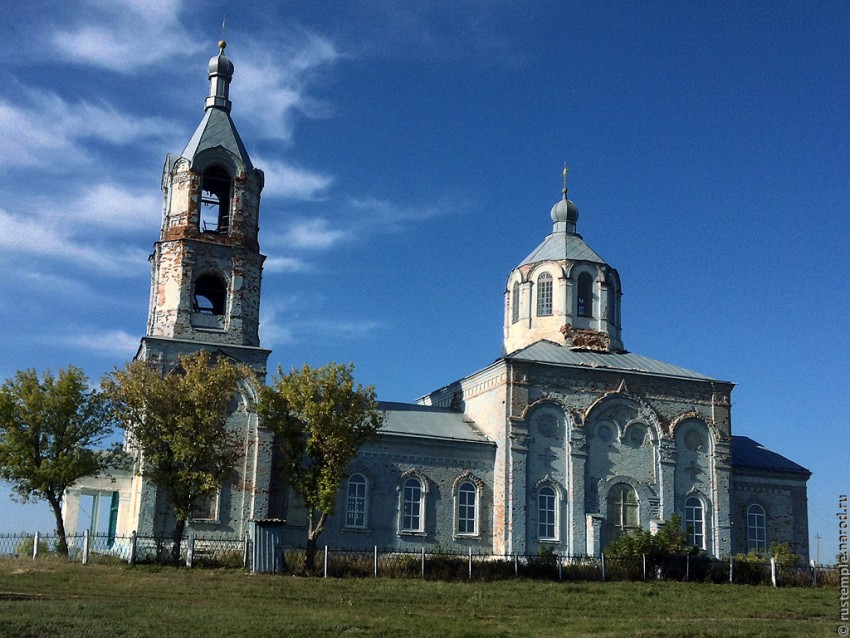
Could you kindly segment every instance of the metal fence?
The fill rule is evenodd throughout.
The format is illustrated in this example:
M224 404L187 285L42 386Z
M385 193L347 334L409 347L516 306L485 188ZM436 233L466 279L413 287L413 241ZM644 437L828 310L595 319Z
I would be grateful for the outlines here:
M834 566L789 564L780 560L741 556L717 559L702 555L665 556L661 559L644 556L614 559L609 557L571 556L548 552L534 555L442 551L424 546L416 551L373 548L369 550L332 548L325 545L316 552L313 571L306 568L306 551L302 548L282 548L283 559L276 568L286 573L340 578L362 577L409 578L449 581L471 580L484 581L518 578L560 581L580 581L667 580L687 582L770 584L777 586L838 586L838 569ZM69 559L76 562L149 563L173 563L173 542L170 536L113 536L86 533L66 536ZM243 538L206 537L190 535L179 543L179 564L189 567L227 567L253 569L252 561L252 542L247 535ZM37 534L0 534L0 556L39 560L57 554L59 539L57 535Z

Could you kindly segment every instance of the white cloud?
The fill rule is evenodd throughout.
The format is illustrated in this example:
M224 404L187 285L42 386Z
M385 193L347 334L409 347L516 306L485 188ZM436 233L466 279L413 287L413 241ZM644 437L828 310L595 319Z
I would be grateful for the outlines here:
M81 142L92 140L118 145L128 145L140 139L166 139L174 134L175 126L157 117L139 117L121 113L107 103L95 104L84 102L72 104L53 92L22 88L19 93L23 99L21 104L0 99L0 119L4 124L4 133L0 138L0 167L13 167L45 166L55 171L89 161L89 155Z
M90 10L77 12L84 18L66 29L55 31L49 38L50 42L66 59L123 73L135 73L160 61L193 53L202 47L194 41L179 20L183 4L180 0L88 0Z
M77 199L69 202L59 211L52 207L52 216L67 220L77 220L91 222L99 228L114 228L123 230L146 229L150 231L152 239L157 231L162 207L162 196L148 188L131 190L119 184L101 183L87 190Z
M264 272L275 273L289 273L304 272L310 270L309 265L301 259L290 257L273 257L266 260L263 267Z
M315 199L323 194L332 183L334 179L330 176L321 174L297 167L287 163L259 157L254 157L254 164L262 169L265 175L265 183L263 191L263 197L277 197L305 201Z
M362 221L368 220L368 225L376 231L389 232L395 232L412 223L419 222L446 215L466 207L456 204L453 210L446 205L436 204L428 206L413 207L400 205L395 203L369 196L357 198L349 198L352 217L357 218L361 221L357 227L363 227Z
M322 319L315 317L306 318L302 315L293 318L293 311L304 309L303 304L304 300L293 297L287 303L265 304L261 313L260 328L261 342L265 348L284 344L301 342L310 339L349 339L362 338L375 333L382 326L379 322L368 320L357 321L353 320L346 321ZM289 318L282 321L281 316Z
M32 255L69 261L90 269L98 270L105 275L117 276L136 275L140 269L146 267L147 252L127 246L87 244L68 233L68 226L47 218L27 218L13 216L0 208L0 250L7 252Z
M135 354L139 346L139 337L127 333L121 330L114 330L106 332L97 332L89 334L77 334L61 336L58 341L83 349L94 351L101 354L130 358Z
M347 232L323 218L295 220L282 237L278 239L278 243L292 248L301 249L319 250L329 248L345 239Z
M261 46L248 46L240 50L232 92L233 100L239 102L240 116L252 121L266 137L288 141L292 138L295 116L300 115L312 118L327 117L331 112L327 102L312 97L307 94L308 86L316 81L319 69L335 62L342 57L331 42L325 38L307 33L304 41L297 46L278 45L278 49L266 42Z

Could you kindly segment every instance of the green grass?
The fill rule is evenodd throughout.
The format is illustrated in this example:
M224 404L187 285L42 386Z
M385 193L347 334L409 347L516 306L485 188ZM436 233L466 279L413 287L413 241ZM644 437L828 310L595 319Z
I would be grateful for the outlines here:
M509 636L643 636L647 637L836 636L838 597L837 589L782 588L666 582L562 583L523 580L463 583L390 579L320 579L248 574L240 570L193 570L138 566L68 564L57 559L39 561L0 559L0 637L194 637L239 636L262 637L431 636L446 637Z

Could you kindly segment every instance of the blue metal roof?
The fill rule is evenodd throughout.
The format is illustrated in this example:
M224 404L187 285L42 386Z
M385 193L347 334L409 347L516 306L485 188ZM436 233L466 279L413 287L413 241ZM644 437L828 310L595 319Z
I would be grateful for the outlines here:
M809 470L785 457L763 446L749 437L732 435L731 447L732 463L733 468L740 468L786 472L811 475Z
M592 351L575 349L546 340L542 340L503 357L508 360L536 362L582 368L613 370L708 381L718 381L711 377L677 366L630 352L621 353Z
M492 443L478 428L473 421L457 410L441 407L381 401L378 407L387 415L379 433L389 435L470 442L477 443Z
M580 261L584 261L605 264L604 260L584 242L581 235L565 232L553 232L545 238L541 244L521 262L520 266L549 260L562 260L566 259Z

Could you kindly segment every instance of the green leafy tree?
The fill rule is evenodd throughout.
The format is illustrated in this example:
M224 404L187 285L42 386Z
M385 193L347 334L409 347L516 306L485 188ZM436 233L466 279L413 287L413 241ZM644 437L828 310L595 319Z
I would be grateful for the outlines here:
M330 363L318 369L306 365L285 375L279 367L272 385L261 388L258 409L263 425L275 434L282 457L282 480L294 490L305 504L307 515L307 541L306 568L313 571L317 538L324 530L328 517L333 514L337 495L347 467L361 445L375 437L385 416L378 408L373 386L364 387L353 382L353 365Z
M141 474L165 493L173 509L176 521L173 533L172 562L179 562L180 542L195 505L202 499L213 497L232 472L241 450L241 442L237 433L228 428L227 421L241 381L249 376L249 370L224 358L215 359L205 350L179 358L179 364L164 373L146 361L134 361L121 370L116 370L105 377L102 383L104 390L112 400L116 414L128 434L129 441L141 454Z
M40 376L32 369L17 372L0 387L0 478L12 484L12 493L24 502L43 499L49 503L54 515L59 540L57 550L62 555L69 554L62 516L62 499L64 492L82 477L100 474L121 458L120 448L117 444L108 449L97 449L115 431L106 396L90 388L86 376L81 369L70 366L59 371L55 378L49 370Z

